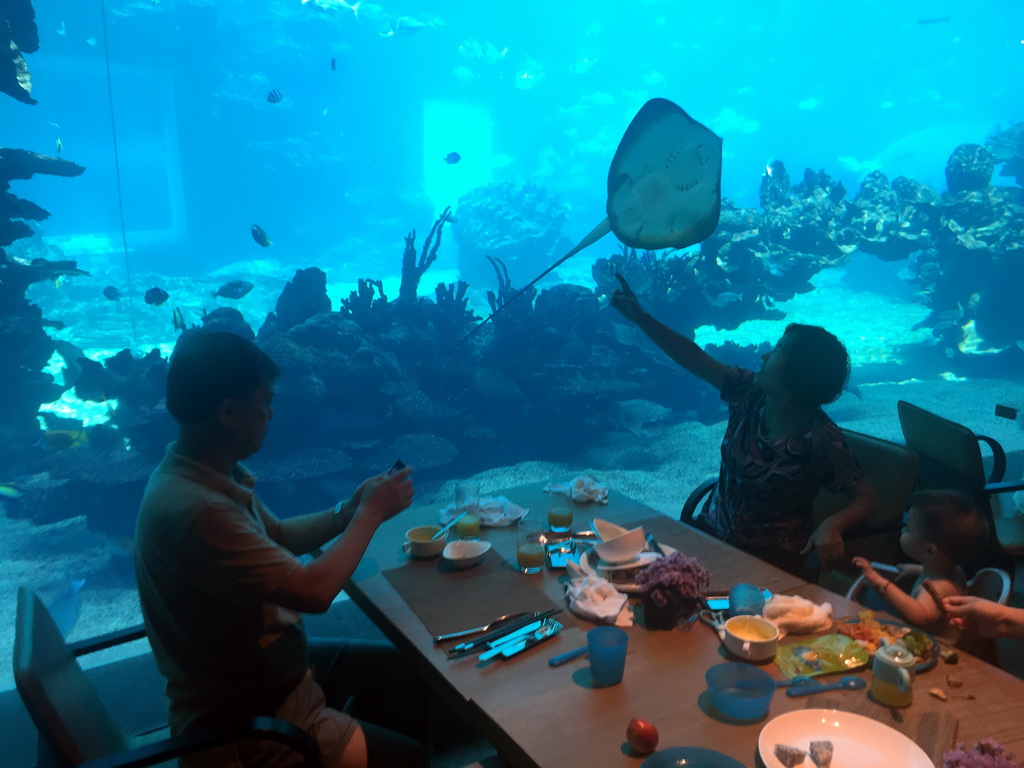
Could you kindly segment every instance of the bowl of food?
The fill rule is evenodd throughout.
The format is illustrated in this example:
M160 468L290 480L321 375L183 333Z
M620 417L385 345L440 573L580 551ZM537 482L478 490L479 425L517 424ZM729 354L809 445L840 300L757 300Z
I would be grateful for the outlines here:
M728 717L740 720L754 720L765 716L768 712L771 700L776 688L776 683L768 673L759 668L749 664L736 662L728 662L715 665L709 668L705 676L712 703L719 712Z
M724 646L734 655L745 660L754 661L763 661L773 658L778 647L779 633L778 629L773 623L759 616L742 615L731 618L724 624Z
M457 540L447 543L442 553L442 557L454 567L460 569L470 568L480 563L486 553L491 547L491 542L476 540Z
M645 532L641 526L627 531L610 539L602 540L593 547L602 561L612 564L622 564L636 560L645 547Z

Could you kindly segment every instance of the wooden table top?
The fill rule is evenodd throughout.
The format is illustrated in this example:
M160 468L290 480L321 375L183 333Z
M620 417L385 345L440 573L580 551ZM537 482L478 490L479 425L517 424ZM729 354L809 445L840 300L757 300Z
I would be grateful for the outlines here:
M631 717L647 718L660 729L660 748L689 745L715 749L748 765L754 765L758 736L766 721L785 712L806 708L819 697L789 698L780 689L773 698L768 718L754 723L725 722L710 709L704 676L709 666L728 660L716 634L698 621L690 631L651 631L637 625L629 629L629 647L623 683L604 689L591 688L586 657L551 669L547 659L586 644L585 634L594 624L566 612L558 616L567 626L558 636L512 659L480 663L475 655L453 660L432 639L432 633L384 573L392 568L415 569L438 590L437 598L461 618L434 632L463 629L467 609L478 612L482 624L495 615L485 596L474 594L474 569L448 574L438 560L413 562L400 548L407 528L437 522L437 506L409 509L380 528L346 591L394 643L402 649L450 704L460 707L512 766L638 766L625 744L625 727ZM916 678L914 704L905 711L911 720L927 713L948 713L956 716L931 723L960 720L958 733L929 734L926 751L936 754L936 745L991 737L1024 755L1024 735L1019 714L1024 703L1024 682L962 652L959 665L940 664ZM574 529L588 529L592 518L599 517L623 524L640 523L660 541L697 558L712 574L712 588L725 588L742 581L769 587L773 592L801 595L817 602L832 601L835 616L856 615L859 606L660 514L645 505L611 491L608 505L576 505ZM483 528L481 539L492 542L494 552L480 569L480 582L493 591L504 579L517 600L533 592L522 587L525 581L537 590L537 599L564 606L564 571L525 575L514 570L516 528ZM859 692L830 693L838 707L887 721L891 714ZM533 510L533 516L546 515L546 495L538 484L501 491L514 503ZM944 688L952 697L944 702L927 695L931 687ZM778 680L784 677L772 662L762 667ZM445 616L435 610L430 617L435 624ZM947 682L948 677L963 684L954 690ZM857 673L870 680L867 668Z

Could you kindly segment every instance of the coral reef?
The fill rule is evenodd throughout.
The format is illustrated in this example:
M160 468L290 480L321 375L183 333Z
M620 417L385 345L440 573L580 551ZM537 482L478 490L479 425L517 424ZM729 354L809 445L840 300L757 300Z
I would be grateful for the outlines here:
M32 84L29 70L22 54L36 52L39 47L39 38L31 0L7 0L0 11L0 48L3 52L0 56L0 90L19 101L32 105L38 103L31 96Z
M991 152L995 163L1004 165L998 174L1002 177L1013 177L1018 185L1024 185L1024 122L1013 125L1005 131L999 132L986 140L986 148Z
M416 231L414 229L405 239L405 249L403 253L399 301L414 301L417 296L418 285L423 274L435 261L441 243L444 224L450 219L450 207L446 207L439 218L435 221L425 241L418 260L416 255L415 244Z

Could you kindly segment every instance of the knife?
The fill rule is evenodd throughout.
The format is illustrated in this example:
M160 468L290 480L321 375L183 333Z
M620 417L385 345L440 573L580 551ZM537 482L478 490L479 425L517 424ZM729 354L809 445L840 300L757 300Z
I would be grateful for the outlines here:
M517 637L497 645L479 656L479 661L486 661L500 654L503 658L509 658L536 645L554 635L563 628L563 624L549 618L542 621L541 626Z
M470 652L486 645L490 647L493 642L507 637L513 633L516 633L524 627L561 612L563 608L554 608L543 612L525 616L509 623L501 628L470 641L458 644L447 650L449 655L459 655Z
M662 556L666 556L664 552L653 535L654 534L647 533L646 539L650 547L650 550Z

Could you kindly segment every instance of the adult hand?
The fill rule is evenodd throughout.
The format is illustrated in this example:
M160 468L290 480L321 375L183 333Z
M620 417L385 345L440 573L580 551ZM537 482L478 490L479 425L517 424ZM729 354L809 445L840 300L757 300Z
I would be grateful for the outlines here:
M960 630L973 629L980 637L991 638L999 636L1007 613L1005 607L995 602L972 596L950 596L943 599L943 608L953 624Z
M821 566L826 572L830 571L843 560L844 552L844 544L841 530L831 522L831 518L828 518L821 523L808 540L800 554L808 554L813 549L817 549Z
M357 513L371 514L379 524L395 516L410 506L414 495L414 489L411 475L412 469L408 467L390 476L385 474L374 476L363 482L357 490L359 507Z
M637 298L629 285L625 279L621 274L616 273L615 276L622 288L614 291L611 296L610 301L611 305L616 309L628 320L635 323L643 313Z

